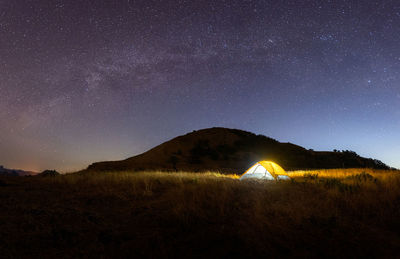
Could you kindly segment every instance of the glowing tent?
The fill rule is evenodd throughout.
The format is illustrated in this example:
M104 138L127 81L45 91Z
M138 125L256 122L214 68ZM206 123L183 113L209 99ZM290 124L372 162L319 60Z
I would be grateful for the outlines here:
M249 179L253 179L274 180L286 180L290 179L290 178L283 168L281 167L277 164L273 162L267 161L260 161L248 169L240 178L240 180Z

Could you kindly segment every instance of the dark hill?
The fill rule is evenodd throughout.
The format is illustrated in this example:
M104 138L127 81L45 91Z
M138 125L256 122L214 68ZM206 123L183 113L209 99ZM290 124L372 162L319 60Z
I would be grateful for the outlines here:
M37 176L46 177L51 177L60 175L60 173L55 170L46 170L38 174L37 175Z
M8 169L0 165L0 175L3 176L26 176L33 175L37 174L35 172L27 171L16 169Z
M360 168L364 167L384 169L390 168L378 160L364 158L351 151L335 152L317 152L289 143L281 143L268 137L240 130L223 128L210 128L196 131L177 137L158 146L142 154L120 161L98 162L89 166L88 170L94 171L151 170L160 170L171 171L175 170L190 171L218 171L226 173L241 173L258 160L271 160L277 162L286 170L301 169L336 168Z

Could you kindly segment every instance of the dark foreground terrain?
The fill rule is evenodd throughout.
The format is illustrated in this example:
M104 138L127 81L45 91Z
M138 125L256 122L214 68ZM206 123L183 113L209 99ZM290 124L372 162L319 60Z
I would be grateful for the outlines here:
M284 182L242 182L232 177L215 174L167 173L112 173L72 175L49 177L0 177L0 258L38 257L43 258L68 258L87 257L91 258L144 257L244 257L322 257L400 257L400 176L394 171L379 171L375 173L345 172L334 177L318 176L314 173L305 175L293 173L293 180Z

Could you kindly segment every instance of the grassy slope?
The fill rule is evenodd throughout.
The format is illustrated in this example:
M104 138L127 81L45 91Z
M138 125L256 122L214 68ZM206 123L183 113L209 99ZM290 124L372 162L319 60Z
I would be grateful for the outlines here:
M395 257L400 253L400 174L393 171L371 171L362 175L358 169L345 171L289 172L294 180L283 182L242 182L230 176L209 173L205 174L179 173L172 174L152 172L148 173L110 173L75 175L52 177L0 177L0 257L67 257L166 256L189 255L193 257L230 257L234 256L255 257L263 255L286 257L297 256L305 257L342 256Z

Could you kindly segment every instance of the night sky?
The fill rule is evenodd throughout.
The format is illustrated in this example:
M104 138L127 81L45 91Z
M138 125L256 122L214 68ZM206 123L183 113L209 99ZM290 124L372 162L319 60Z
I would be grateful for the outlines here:
M64 172L83 168L95 161L121 159L138 154L173 137L198 129L218 126L242 129L317 150L350 149L363 156L379 159L391 166L400 167L400 1L250 1L222 0L218 1L152 0L97 1L45 0L0 0L0 163L6 167L30 170L56 169Z

